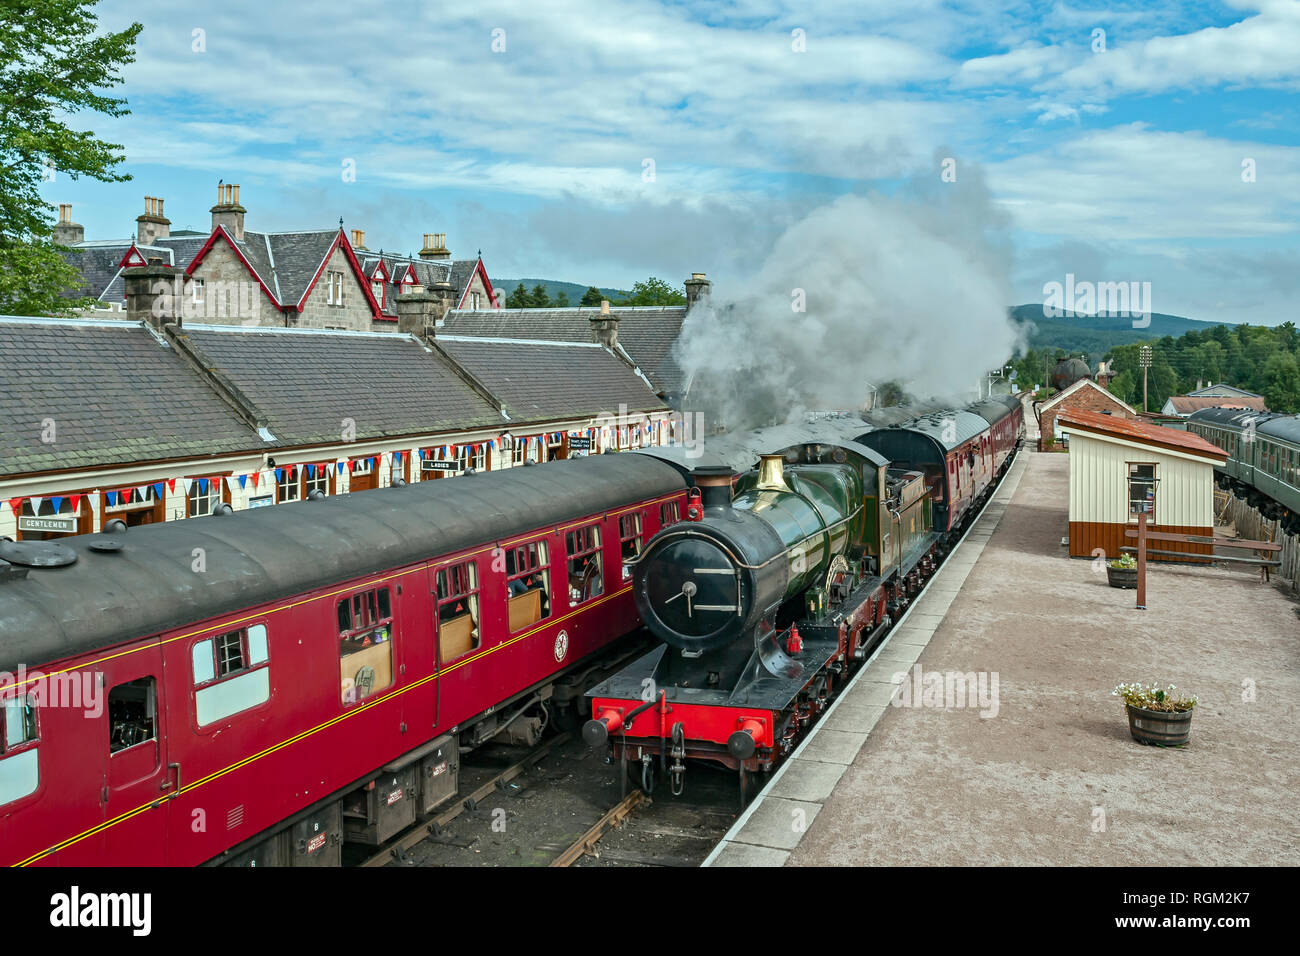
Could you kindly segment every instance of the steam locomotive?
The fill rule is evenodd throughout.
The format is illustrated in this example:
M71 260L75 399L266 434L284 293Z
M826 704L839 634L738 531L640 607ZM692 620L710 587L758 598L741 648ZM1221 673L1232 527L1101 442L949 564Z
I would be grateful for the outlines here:
M633 567L633 594L641 618L662 644L591 690L591 718L583 727L584 738L623 764L625 777L649 790L665 776L674 795L682 793L688 761L710 761L738 772L742 803L753 787L754 775L772 770L847 680L854 663L867 657L930 577L1007 468L1023 436L1023 411L1017 398L1001 397L871 430L842 418L802 427L771 430L757 466L738 475L729 464L673 462L694 480L686 521L660 530L640 554L624 560Z

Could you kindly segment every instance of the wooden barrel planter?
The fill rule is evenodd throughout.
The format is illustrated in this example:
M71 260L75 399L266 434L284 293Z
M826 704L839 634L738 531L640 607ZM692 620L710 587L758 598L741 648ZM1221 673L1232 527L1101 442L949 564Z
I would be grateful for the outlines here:
M1141 744L1161 746L1182 746L1188 743L1193 710L1178 712L1155 711L1127 705L1131 736Z
M1126 589L1137 589L1137 568L1131 569L1114 568L1107 564L1108 583L1112 587Z

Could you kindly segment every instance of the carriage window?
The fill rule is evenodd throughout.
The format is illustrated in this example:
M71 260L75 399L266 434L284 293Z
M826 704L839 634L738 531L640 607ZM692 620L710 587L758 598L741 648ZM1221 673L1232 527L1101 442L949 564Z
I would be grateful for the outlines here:
M109 748L111 755L145 742L156 740L157 734L156 684L154 677L145 677L118 685L111 690L108 697L108 708L110 732Z
M339 653L342 702L347 705L356 703L393 684L392 639L395 631L389 589L384 587L358 592L339 601L336 608L339 630Z
M660 509L660 524L662 528L680 521L680 515L677 501L662 503Z
M622 515L619 519L619 529L622 561L626 562L640 554L642 543L642 515L638 512ZM622 567L622 580L628 580L631 576L631 567L625 563Z
M440 652L443 663L459 658L480 646L479 611L477 570L473 561L466 561L438 570L435 576Z
M570 603L575 606L603 593L602 567L600 550L600 532L597 526L592 525L568 531L565 535Z
M262 623L196 642L191 650L195 700L196 722L203 726L266 702L270 692L266 627Z
M31 696L7 698L0 707L0 806L34 793L38 785L38 772L36 707Z
M549 616L551 610L550 599L550 585L546 542L539 541L510 547L506 551L506 560L509 626L512 634Z

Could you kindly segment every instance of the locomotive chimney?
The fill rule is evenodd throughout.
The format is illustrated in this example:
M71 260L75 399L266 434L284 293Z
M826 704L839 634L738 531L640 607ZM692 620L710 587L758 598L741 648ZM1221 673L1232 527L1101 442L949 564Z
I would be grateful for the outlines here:
M783 456L779 454L765 454L760 456L760 462L757 489L767 491L790 491L783 474Z
M733 470L726 466L706 466L695 469L692 474L696 484L701 490L701 502L704 509L725 508L731 505Z

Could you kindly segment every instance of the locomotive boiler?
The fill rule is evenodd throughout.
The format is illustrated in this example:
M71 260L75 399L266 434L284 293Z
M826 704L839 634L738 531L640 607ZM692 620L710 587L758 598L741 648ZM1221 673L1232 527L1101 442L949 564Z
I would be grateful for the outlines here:
M742 796L750 773L773 767L846 677L850 661L862 656L903 601L918 588L915 570L926 566L933 537L923 474L889 468L886 460L856 441L822 433L760 458L758 467L737 478L729 468L696 468L691 475L700 493L686 521L662 530L631 563L634 597L642 619L663 644L593 690L593 717L583 729L592 746L610 745L631 779L652 790L655 773L668 776L675 794L682 790L686 758L710 760L740 772Z

